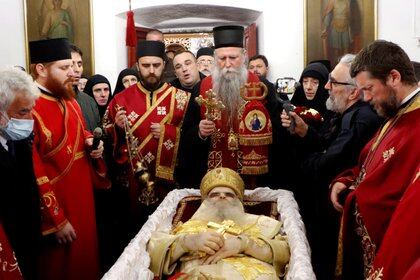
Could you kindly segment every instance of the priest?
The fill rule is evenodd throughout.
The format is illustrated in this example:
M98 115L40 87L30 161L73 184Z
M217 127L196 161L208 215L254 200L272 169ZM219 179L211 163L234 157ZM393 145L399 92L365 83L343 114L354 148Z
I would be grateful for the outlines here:
M274 164L274 155L279 153L276 149L279 144L279 134L280 129L279 114L279 108L273 88L266 80L262 80L255 74L248 72L246 63L247 57L243 42L243 36L244 30L242 26L220 26L213 29L215 45L215 60L216 64L211 75L202 80L199 99L201 106L201 120L192 138L190 145L195 152L198 171L202 177L208 169L213 169L219 167L228 167L238 172L244 178L247 186L252 187L266 183L282 184L280 180L273 180L272 174L280 173L279 162ZM259 122L257 127L255 120Z
M81 110L74 97L73 85L74 75L69 42L65 39L50 39L30 42L31 73L41 93L32 112L34 121L33 165L41 201L41 228L44 238L40 255L39 279L78 279L82 276L86 279L98 279L99 273L96 228L93 195L93 181L96 173L99 177L104 176L105 170L98 170L97 174L93 169L93 164L100 164L103 147L102 141L98 147L92 148L93 141L91 133L87 131Z
M286 236L281 234L281 222L270 217L245 213L242 202L244 194L244 183L239 174L229 168L215 168L207 173L202 180L200 190L203 202L192 218L183 224L181 223L169 232L165 231L155 231L152 235L147 248L151 259L150 268L156 277L174 274L171 279L232 279L273 280L285 276L286 268L290 255Z
M351 65L351 75L355 78L357 85L364 93L365 100L369 100L379 115L386 118L386 122L374 137L361 152L358 165L352 169L345 171L332 182L331 199L336 209L343 211L343 250L337 266L344 279L379 279L383 280L402 279L414 263L418 260L420 249L419 205L420 193L419 175L420 169L419 127L420 109L419 88L410 59L401 47L391 42L378 40L361 50ZM344 205L340 204L338 198L345 190L350 191Z
M181 134L181 128L188 105L190 94L174 87L162 81L162 74L165 64L165 45L159 41L145 41L139 41L137 48L138 66L140 77L140 81L116 95L110 103L104 117L105 129L112 139L115 159L125 170L128 175L129 185L130 214L131 218L132 234L137 232L150 214L154 211L159 203L174 186L174 173Z

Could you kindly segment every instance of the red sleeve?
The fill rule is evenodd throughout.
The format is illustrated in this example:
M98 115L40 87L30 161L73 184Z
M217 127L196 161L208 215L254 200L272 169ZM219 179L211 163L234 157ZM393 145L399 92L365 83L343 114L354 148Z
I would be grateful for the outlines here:
M60 207L54 191L54 187L50 183L49 178L45 170L44 164L39 154L40 145L39 137L39 133L41 133L41 129L38 127L36 119L35 120L34 133L35 135L32 154L33 158L34 171L41 200L41 210L42 222L41 226L42 234L45 235L53 233L61 230L68 221L65 216L63 211Z

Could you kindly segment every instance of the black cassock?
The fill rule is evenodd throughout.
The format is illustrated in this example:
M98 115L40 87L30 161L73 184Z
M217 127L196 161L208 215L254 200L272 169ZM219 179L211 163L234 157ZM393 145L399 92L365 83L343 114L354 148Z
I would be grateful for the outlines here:
M0 189L0 217L10 242L14 250L22 273L25 279L35 279L37 263L36 260L41 240L40 217L40 208L38 190L33 170L32 159L32 139L29 138L24 140L8 142L8 151L0 144L0 177L2 181Z

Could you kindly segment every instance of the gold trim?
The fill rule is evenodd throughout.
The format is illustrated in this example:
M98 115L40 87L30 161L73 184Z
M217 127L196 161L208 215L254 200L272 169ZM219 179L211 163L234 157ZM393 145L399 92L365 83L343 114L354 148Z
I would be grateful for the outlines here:
M254 175L259 175L263 174L268 173L268 165L263 165L261 166L248 166L242 167L241 174Z
M378 1L376 0L374 0L374 40L377 40L378 38Z
M74 160L77 160L83 157L84 157L85 153L84 151L80 151L81 152L77 152L75 155Z
M58 99L54 97L41 92L40 94L40 98L41 97L50 101L57 102L58 104Z
M158 99L156 103L151 106L142 116L130 129L129 132L130 133L132 134L143 122L156 108L171 92L172 90L170 87L166 92L162 94L162 96ZM137 84L140 85L140 83Z
M255 146L268 145L272 144L272 133L268 133L266 134L260 135L259 137L249 136L239 136L239 144L245 146Z
M42 176L36 179L38 185L42 185L49 182L49 180L47 176Z
M44 134L46 138L46 140L45 144L50 148L52 147L52 137L51 139L52 134L50 130L46 127L41 117L36 110L32 110L32 115L38 120L39 124L41 127L41 129Z
M64 221L57 226L56 227L52 227L51 229L43 231L42 234L43 236L44 234L44 236L58 231L62 229L67 222L68 224L68 220L66 218L65 221Z
M64 136L63 138L56 147L49 152L42 156L42 157L44 160L50 158L59 152L67 142L68 136L67 130L68 126L68 122L69 116L68 109L65 102L64 101L63 107L65 108L64 113Z
M64 177L69 171L73 164L75 160L75 155L79 145L79 141L76 140L80 138L81 130L80 123L78 123L76 139L75 143L73 147L73 156L70 161L69 163L62 173L51 180L51 184L55 184L56 183Z
M29 74L30 71L30 61L29 46L28 35L28 31L27 24L28 26L27 17L27 6L26 1L28 0L22 0L23 2L23 8L24 26L24 33L25 39L24 37L25 43L25 49L26 67L26 68Z

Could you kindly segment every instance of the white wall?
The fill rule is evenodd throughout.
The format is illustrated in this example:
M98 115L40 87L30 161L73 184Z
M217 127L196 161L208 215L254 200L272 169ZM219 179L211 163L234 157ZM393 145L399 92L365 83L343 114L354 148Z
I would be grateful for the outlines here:
M0 36L1 40L0 49L0 67L6 65L20 65L26 67L25 43L24 28L24 22L23 1L11 0L0 0Z
M293 76L298 78L304 66L303 45L304 22L303 15L303 1L277 0L244 1L240 0L229 0L229 6L252 9L263 12L262 16L257 20L260 53L265 54L270 61L271 69L271 80L283 76ZM128 9L128 1L102 0L92 0L93 6L95 63L95 72L108 76L113 86L120 70L126 66L125 28L125 17L121 15ZM401 45L407 52L412 60L420 61L420 46L414 36L414 6L415 0L405 0L402 6L399 1L385 0L379 0L379 22L378 26L379 38L393 41ZM26 65L23 11L23 0L0 0L0 37L3 41L0 45L0 65L11 64ZM134 9L156 5L164 5L179 4L181 1L171 0L135 0L131 2ZM227 6L226 0L213 0L210 4ZM182 4L203 4L202 1L190 1L184 0Z

